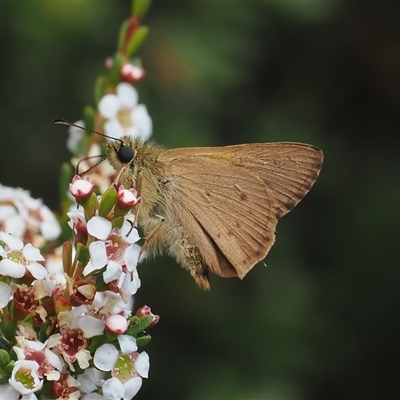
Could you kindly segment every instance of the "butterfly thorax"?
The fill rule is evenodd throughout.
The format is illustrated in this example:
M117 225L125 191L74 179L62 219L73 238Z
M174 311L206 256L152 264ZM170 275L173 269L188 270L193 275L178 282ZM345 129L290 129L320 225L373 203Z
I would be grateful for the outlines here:
M134 139L128 136L121 138L123 144L117 140L111 142L106 145L107 157L110 163L117 172L122 171L120 178L120 182L127 188L135 188L140 192L141 200L138 216L138 222L144 229L147 233L151 231L161 222L161 218L168 218L168 213L166 209L169 194L165 184L166 176L164 165L157 160L158 156L165 151L162 147L152 143L144 142L138 138ZM122 163L118 156L118 152L122 146L130 146L134 151L133 159L127 163Z

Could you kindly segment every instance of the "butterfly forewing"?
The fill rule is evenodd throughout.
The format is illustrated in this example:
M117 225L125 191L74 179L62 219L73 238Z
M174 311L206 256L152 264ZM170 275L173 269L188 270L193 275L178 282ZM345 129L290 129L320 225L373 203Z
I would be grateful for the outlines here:
M322 151L311 146L293 143L272 143L270 144L251 144L231 146L219 148L197 148L168 150L158 157L165 165L171 187L172 199L174 204L172 211L177 217L181 213L185 213L193 226L197 226L198 234L192 237L205 260L210 259L210 251L222 252L218 259L214 253L208 264L213 273L223 276L232 276L234 271L241 278L259 261L265 257L275 240L275 229L278 219L289 211L307 194L318 176L322 163ZM187 234L195 232L191 228ZM226 259L233 268L227 266ZM224 261L214 261L220 259Z

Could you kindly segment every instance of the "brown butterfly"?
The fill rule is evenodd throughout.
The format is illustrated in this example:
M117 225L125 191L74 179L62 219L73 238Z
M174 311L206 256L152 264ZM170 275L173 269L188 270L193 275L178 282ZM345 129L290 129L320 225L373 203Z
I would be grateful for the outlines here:
M323 155L321 150L310 145L297 143L275 143L235 145L223 147L164 149L136 138L124 137L106 144L107 158L116 171L120 172L120 182L127 188L139 188L142 199L138 210L137 221L144 231L146 238L145 247L154 254L160 254L166 251L188 270L201 288L210 290L208 275L209 271L222 277L236 277L243 278L254 265L265 257L275 241L275 231L278 219L293 209L307 194L316 180L322 167Z

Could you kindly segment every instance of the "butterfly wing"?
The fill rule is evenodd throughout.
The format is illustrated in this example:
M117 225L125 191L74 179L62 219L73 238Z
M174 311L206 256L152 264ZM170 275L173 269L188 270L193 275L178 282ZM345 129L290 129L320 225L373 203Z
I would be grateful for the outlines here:
M311 188L317 178L322 165L323 156L322 151L312 146L294 143L268 143L239 145L216 148L192 148L167 150L160 155L159 160L164 163L168 176L173 205L171 210L179 221L179 214L186 214L186 221L191 220L194 229L188 229L189 233L197 231L192 237L205 261L210 258L209 252L214 250L217 254L217 262L208 262L210 270L220 276L237 276L241 278L259 261L265 257L275 240L275 229L278 219L295 207Z

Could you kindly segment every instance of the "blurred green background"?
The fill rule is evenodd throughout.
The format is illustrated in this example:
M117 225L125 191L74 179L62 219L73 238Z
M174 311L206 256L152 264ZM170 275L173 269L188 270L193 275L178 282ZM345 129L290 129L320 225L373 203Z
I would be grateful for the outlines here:
M306 199L278 225L277 241L265 262L254 268L243 281L212 277L210 294L199 290L190 276L167 257L140 265L141 286L136 305L148 304L162 319L152 332L153 340L147 348L151 363L150 376L136 398L149 399L400 399L399 378L400 234L400 170L399 154L400 133L400 41L399 4L395 2L255 2L159 1L153 4L144 22L150 26L150 36L139 53L148 76L138 87L141 102L145 103L154 122L154 139L168 147L218 145L246 142L295 141L311 143L325 150L325 162L320 178ZM28 189L53 209L58 209L58 167L71 156L66 149L67 130L48 128L48 122L57 117L78 121L85 105L92 104L95 78L103 71L104 59L115 51L119 27L130 11L129 2L33 2L2 2L0 17L0 89L1 93L0 124L2 144L0 152L0 183Z

